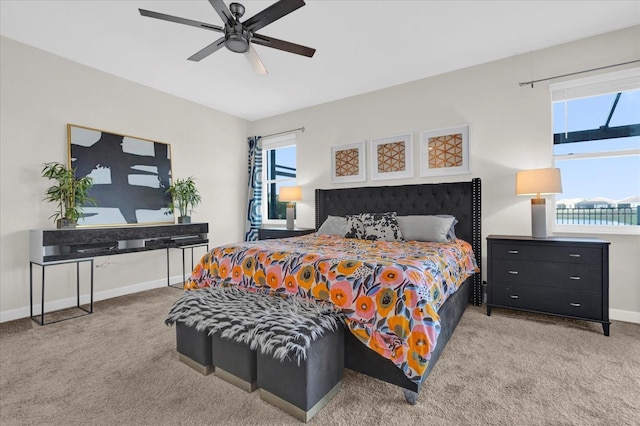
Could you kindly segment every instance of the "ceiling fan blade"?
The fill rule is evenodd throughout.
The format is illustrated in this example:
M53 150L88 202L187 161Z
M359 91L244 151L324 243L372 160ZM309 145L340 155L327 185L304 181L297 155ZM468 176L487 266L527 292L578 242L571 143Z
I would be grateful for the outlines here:
M224 23L230 26L234 25L235 21L229 9L226 5L222 0L209 0L210 3L216 11L221 18Z
M297 44L277 39L271 37L255 34L251 40L254 43L273 48L296 54L308 57L313 57L316 49L311 48Z
M251 32L255 32L275 21L305 5L304 0L281 0L272 5L242 23L246 29Z
M195 54L188 58L188 60L195 61L199 61L210 55L220 49L224 45L225 41L225 37L221 37Z
M156 12L143 9L139 9L140 14L144 16L158 19L192 26L206 29L219 32L224 32L223 28L219 26L197 21Z
M256 72L261 75L265 75L269 73L255 50L252 45L249 45L249 50L245 54L245 56Z

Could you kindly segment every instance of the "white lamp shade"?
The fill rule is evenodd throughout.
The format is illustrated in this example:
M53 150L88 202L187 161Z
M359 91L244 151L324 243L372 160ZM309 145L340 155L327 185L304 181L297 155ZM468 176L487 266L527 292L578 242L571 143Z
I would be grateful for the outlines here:
M279 201L284 202L293 202L302 200L302 188L299 186L290 186L288 187L281 187L279 194Z
M545 168L541 169L518 171L516 175L516 195L527 195L554 194L562 192L561 176L560 169L556 168Z

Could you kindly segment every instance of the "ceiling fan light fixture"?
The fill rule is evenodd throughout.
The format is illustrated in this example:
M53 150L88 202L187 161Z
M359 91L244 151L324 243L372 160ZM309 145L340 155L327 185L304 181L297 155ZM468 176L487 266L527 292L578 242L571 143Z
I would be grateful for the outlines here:
M244 53L258 74L267 74L267 71L252 45L257 44L271 48L312 58L316 49L258 34L256 32L305 5L305 0L278 0L270 6L243 22L240 21L246 11L244 6L239 3L230 3L228 8L223 0L208 0L211 5L222 20L224 27L194 20L143 9L139 9L139 13L143 16L205 29L223 34L222 36L188 58L191 61L199 61L207 57L220 49L224 46L229 50L235 53Z
M231 34L227 34L225 44L226 48L233 52L240 53L246 53L249 49L249 41L247 37L243 34L233 33L229 33Z

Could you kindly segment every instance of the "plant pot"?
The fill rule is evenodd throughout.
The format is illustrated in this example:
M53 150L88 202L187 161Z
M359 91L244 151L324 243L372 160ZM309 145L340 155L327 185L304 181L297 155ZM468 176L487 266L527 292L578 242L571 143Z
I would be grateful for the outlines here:
M190 224L191 222L191 217L189 216L182 216L178 217L178 223L181 224Z
M71 219L62 218L57 220L56 224L58 229L76 228L76 221Z

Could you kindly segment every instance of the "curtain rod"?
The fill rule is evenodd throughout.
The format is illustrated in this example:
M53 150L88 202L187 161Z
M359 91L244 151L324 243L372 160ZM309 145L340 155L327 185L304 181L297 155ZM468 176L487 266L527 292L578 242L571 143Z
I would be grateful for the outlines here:
M520 82L518 86L524 86L529 85L533 88L535 83L546 81L558 78L570 76L599 70L620 66L638 62L640 62L640 59L634 60L617 64L600 67L582 71L550 77L541 79L524 82Z
M275 133L267 135L261 136L263 138L275 136L289 133L293 133L299 131L303 132L305 131L305 127L302 127L298 128L285 131Z

